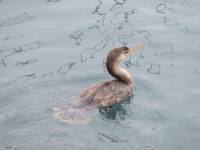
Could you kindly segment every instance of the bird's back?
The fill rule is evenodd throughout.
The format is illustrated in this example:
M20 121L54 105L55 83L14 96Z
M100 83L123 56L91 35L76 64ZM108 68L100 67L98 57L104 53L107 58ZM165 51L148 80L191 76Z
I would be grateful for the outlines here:
M114 80L110 80L112 81L106 81L95 84L89 87L82 92L77 98L74 102L73 105L75 107L81 107L86 109L87 110L98 107L106 107L114 104L126 98L131 94L132 90L133 89L132 84L128 84L122 81Z

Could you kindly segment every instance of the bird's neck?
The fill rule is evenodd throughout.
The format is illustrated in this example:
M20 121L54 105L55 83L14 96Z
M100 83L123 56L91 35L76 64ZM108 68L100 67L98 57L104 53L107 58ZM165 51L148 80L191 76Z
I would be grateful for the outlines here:
M131 75L125 70L120 67L120 63L122 59L118 59L114 60L110 59L107 58L106 63L106 67L109 73L118 80L125 82L129 84L133 84L133 81Z

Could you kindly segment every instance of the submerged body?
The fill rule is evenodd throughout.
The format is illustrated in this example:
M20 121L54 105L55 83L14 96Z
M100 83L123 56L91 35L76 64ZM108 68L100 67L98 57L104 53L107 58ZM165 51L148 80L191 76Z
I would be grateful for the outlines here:
M91 86L86 89L79 95L71 106L62 107L58 108L53 108L53 110L57 112L54 115L54 119L62 121L72 123L87 123L89 122L89 118L87 116L87 111L90 110L94 108L102 108L107 107L125 99L126 98L132 93L133 87L133 82L131 77L129 73L125 70L120 68L120 63L122 59L129 55L136 50L142 48L143 46L144 45L140 45L136 47L131 49L132 48L124 47L116 48L109 52L109 53L106 60L106 66L108 71L112 76L116 78L116 80L106 81L95 84Z

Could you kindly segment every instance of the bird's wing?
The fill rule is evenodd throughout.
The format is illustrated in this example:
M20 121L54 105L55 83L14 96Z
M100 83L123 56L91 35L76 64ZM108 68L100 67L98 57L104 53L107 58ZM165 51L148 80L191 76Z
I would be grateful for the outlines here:
M109 106L115 103L125 99L126 98L131 94L132 90L132 86L123 82L115 80L108 82L101 86L101 87L96 94L94 98L93 104L94 104L99 107L104 107Z
M90 86L81 92L73 103L74 104L76 104L80 102L80 100L81 102L83 98L87 99L87 98L96 93L97 90L101 88L100 87L104 84L108 82L111 82L109 81L102 81L104 82L97 83L95 84Z
M102 85L107 83L111 81L102 81L104 82L97 83L93 85L92 85L83 91L79 94L78 98L83 98L87 97L88 93L90 95L96 92Z

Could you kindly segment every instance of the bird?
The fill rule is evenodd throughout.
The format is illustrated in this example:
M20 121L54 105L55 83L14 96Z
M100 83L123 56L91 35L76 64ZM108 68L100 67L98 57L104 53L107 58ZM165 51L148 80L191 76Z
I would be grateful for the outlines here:
M95 108L108 108L108 107L125 99L132 93L133 89L133 85L134 83L131 76L126 70L121 68L120 64L123 59L128 56L133 52L144 47L144 44L141 44L133 48L130 48L126 46L115 48L108 53L106 60L106 67L109 74L115 78L114 80L105 81L98 83L92 85L82 91L74 101L71 106L55 107L52 109L55 111L54 116L53 114L55 120L58 120L64 122L76 124L85 124L89 123L89 118L87 114L87 112Z

